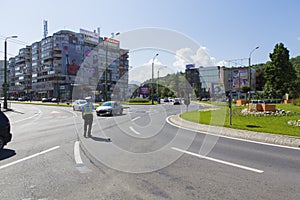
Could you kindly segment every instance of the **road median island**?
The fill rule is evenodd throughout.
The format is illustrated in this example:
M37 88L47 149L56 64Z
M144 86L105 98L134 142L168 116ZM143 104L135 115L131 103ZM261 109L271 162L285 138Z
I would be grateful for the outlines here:
M294 147L300 148L300 138L291 136L282 135L267 133L258 132L238 129L228 128L226 127L207 125L193 122L186 120L182 118L178 115L174 115L169 118L169 120L171 123L181 127L184 128L207 134L211 134L219 136L223 136L236 138L254 141L279 145Z

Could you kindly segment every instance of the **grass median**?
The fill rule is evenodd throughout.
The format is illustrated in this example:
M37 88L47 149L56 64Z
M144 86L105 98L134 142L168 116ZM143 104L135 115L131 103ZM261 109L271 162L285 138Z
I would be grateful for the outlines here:
M283 104L277 104L275 108L280 109L291 112L285 116L257 116L247 115L245 116L241 114L241 111L248 107L233 106L232 125L230 125L230 121L229 108L226 106L219 106L219 109L215 110L193 111L181 114L180 117L189 121L204 124L227 127L252 131L286 135L300 137L300 126L295 126L289 125L288 122L292 120L295 121L300 120L300 106L289 105Z

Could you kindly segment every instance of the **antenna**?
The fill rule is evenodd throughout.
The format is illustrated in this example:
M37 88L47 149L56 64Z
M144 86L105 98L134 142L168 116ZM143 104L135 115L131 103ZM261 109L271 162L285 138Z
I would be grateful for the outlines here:
M47 20L43 20L43 22L44 32L43 37L46 38L48 33L48 25Z

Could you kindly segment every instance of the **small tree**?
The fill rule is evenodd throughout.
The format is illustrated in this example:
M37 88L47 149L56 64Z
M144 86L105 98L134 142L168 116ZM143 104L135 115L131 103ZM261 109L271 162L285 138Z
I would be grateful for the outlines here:
M296 92L296 81L297 79L296 72L289 60L289 51L284 46L281 42L280 44L276 44L272 54L271 52L270 55L271 62L269 62L265 65L264 70L265 81L264 90L265 95L271 98L282 98L282 96L286 93L294 93L295 90Z

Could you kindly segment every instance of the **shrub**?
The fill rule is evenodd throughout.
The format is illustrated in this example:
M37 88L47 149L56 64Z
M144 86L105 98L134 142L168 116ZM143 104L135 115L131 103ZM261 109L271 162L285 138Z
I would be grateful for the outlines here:
M149 101L149 99L139 98L132 98L134 99L129 99L129 102L132 103L148 103Z

